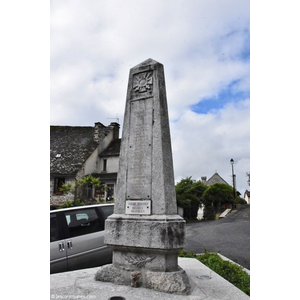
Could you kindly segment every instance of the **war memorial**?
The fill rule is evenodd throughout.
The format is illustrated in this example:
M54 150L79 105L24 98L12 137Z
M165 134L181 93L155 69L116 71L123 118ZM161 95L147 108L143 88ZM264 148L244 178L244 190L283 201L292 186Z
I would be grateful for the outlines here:
M114 210L114 214L108 217L105 222L105 241L113 250L113 263L99 267L55 274L51 274L51 299L70 299L143 300L149 299L154 300L243 300L251 299L246 294L207 267L195 258L178 258L178 253L184 247L185 237L185 221L177 213L171 145L164 71L163 65L150 58L130 70L123 128Z
M119 284L150 288L158 291L185 294L189 292L189 281L185 271L178 266L178 253L184 247L185 233L185 221L177 213L172 155L164 70L163 65L151 59L148 59L130 70L124 120L114 213L106 220L105 227L106 232L105 241L113 250L113 264L102 267L97 273L95 279L101 281L107 281Z

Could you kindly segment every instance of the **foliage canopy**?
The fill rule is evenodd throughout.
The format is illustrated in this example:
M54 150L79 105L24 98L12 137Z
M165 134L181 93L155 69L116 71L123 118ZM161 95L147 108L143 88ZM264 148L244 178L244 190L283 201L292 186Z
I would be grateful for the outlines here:
M185 217L192 219L196 219L199 207L201 204L201 198L203 194L207 187L207 186L200 181L193 180L191 176L183 179L175 185L176 196L177 200L177 205L183 208Z
M226 203L234 203L233 192L233 188L230 186L226 184L220 183L215 183L207 188L205 192L203 194L203 201L204 205L207 205L221 203L221 204Z
M66 184L62 184L62 186L59 190L64 194L66 194L70 193L75 195L75 200L73 201L68 201L64 204L59 207L61 208L73 206L78 206L83 205L87 202L91 202L92 203L96 201L97 202L95 203L100 202L100 197L98 201L92 198L92 202L87 200L88 189L92 186L96 187L100 187L103 191L106 189L105 185L100 182L100 179L95 177L90 174L86 176L85 177L78 180L77 181L75 185L69 184L71 183Z
M233 204L235 203L233 195L233 188L230 186L226 184L220 183L215 183L207 188L203 194L202 199L202 201L205 207L204 210L204 214L203 216L205 220L213 220L215 219L215 215L216 207L225 204Z

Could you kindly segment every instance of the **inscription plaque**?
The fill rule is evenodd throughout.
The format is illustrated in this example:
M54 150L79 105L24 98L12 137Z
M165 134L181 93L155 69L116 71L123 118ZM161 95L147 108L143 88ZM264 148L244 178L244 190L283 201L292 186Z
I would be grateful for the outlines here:
M126 200L126 209L125 213L127 214L138 215L150 215L151 213L151 202L150 200L138 201L132 201L128 200L127 202Z
M130 111L129 134L128 164L126 199L151 199L151 184L152 162L152 139L153 105L153 98L146 98L148 99L139 100L130 102Z

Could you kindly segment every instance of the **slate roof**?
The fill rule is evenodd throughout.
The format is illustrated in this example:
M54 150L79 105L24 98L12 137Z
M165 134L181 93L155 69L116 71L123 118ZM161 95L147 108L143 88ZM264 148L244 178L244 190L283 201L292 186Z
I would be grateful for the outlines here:
M228 184L218 173L215 173L212 177L207 180L207 182L206 182L208 186L209 186L215 183L221 183L229 185Z
M98 143L94 141L94 127L64 126L50 126L50 173L59 174L73 174L75 175L95 149L98 147ZM102 131L109 131L111 130L103 125Z
M111 142L109 146L103 151L100 154L101 157L106 156L119 156L120 154L121 139L115 139L115 140Z

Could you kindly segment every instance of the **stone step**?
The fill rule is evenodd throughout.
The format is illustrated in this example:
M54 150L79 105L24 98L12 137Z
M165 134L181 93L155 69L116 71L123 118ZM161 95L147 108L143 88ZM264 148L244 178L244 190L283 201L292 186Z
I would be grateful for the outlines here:
M223 218L227 216L231 211L231 209L226 209L219 217L219 218Z

